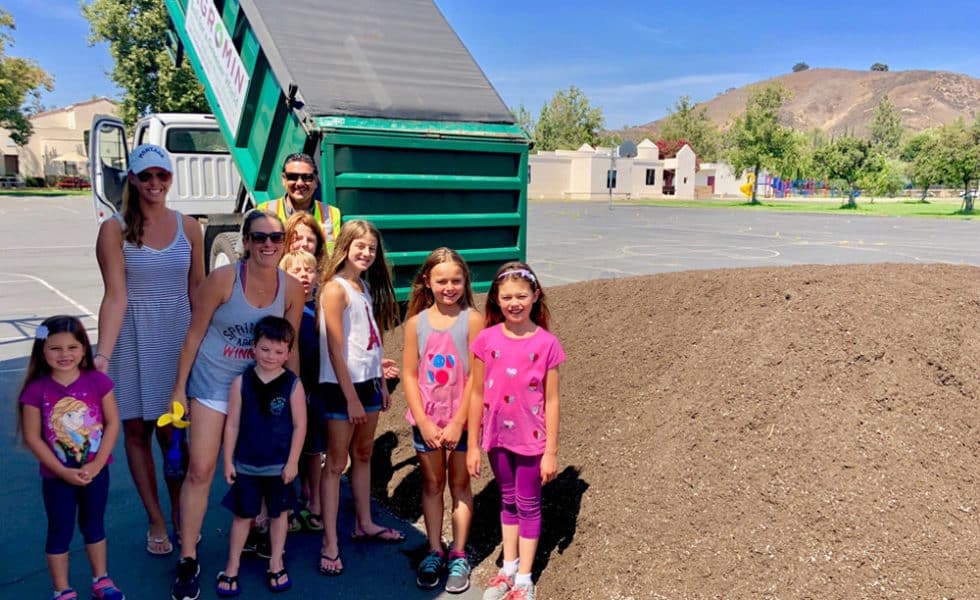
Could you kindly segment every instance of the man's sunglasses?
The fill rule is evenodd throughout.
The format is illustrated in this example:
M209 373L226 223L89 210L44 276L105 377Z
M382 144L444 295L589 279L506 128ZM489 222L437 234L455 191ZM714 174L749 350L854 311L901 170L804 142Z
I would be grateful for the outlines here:
M315 174L305 173L302 174L298 173L284 173L283 175L287 181L294 182L300 179L308 183L314 181L315 177Z
M146 182L155 176L158 180L162 182L166 182L170 180L172 175L171 173L166 171L154 172L146 171L142 171L136 175L136 176L140 182Z
M281 232L273 232L269 233L261 232L250 232L248 235L250 240L254 243L261 244L268 240L269 240L276 244L285 242L285 233Z

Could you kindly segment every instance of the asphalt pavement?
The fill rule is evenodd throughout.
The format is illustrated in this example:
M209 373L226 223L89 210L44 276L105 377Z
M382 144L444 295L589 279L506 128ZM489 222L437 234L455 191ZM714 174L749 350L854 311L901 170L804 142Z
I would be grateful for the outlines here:
M529 208L528 257L546 287L591 279L624 277L683 270L811 264L839 264L885 262L939 262L980 265L977 241L980 223L969 221L801 214L725 209L642 207L576 202L532 202ZM0 375L0 402L9 409L0 411L0 469L6 484L0 488L0 598L45 598L51 592L43 550L46 525L35 459L14 440L14 406L35 326L45 317L59 313L79 315L94 337L102 286L94 254L96 226L90 197L0 197ZM409 555L425 542L422 532L379 510L379 522L407 530L410 539L399 545L342 543L346 573L333 579L317 574L318 534L290 535L286 559L294 583L292 597L341 598L441 598L451 595L417 591ZM176 558L153 558L145 553L145 516L126 468L121 438L116 448L107 520L110 573L131 600L167 598ZM216 480L199 552L202 560L203 598L215 598L213 578L225 563L229 514L217 504L226 486ZM264 584L264 561L251 561L243 566L242 587L248 598L271 597ZM76 535L71 552L71 581L83 596L88 590L88 570L80 537ZM348 536L353 518L348 497L342 503L341 540ZM458 598L480 598L480 592L474 589Z

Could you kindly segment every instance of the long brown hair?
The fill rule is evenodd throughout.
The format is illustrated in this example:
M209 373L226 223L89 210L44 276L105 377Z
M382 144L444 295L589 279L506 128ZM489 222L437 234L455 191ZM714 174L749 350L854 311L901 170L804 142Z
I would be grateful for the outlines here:
M142 247L142 239L144 232L144 217L141 209L139 189L131 182L128 176L126 182L122 195L122 212L124 224L124 231L123 233L125 241L138 247Z
M376 259L362 276L366 283L372 300L372 306L375 319L382 331L392 329L397 325L399 312L391 276L391 269L385 257L383 241L380 232L372 223L362 220L353 220L345 222L335 242L334 252L324 262L319 286L320 290L338 273L343 269L353 241L370 233L377 241Z
M409 297L406 318L416 315L434 304L435 300L432 290L426 285L426 281L430 276L432 269L439 264L448 263L457 265L462 269L464 280L464 293L458 302L462 308L473 307L474 303L470 272L465 261L456 251L446 247L441 247L432 251L421 266L413 282L411 292Z
M17 395L17 434L23 432L23 406L19 400L27 386L34 381L51 375L52 371L44 356L44 348L48 336L60 333L71 333L83 348L83 356L79 366L80 371L90 371L95 369L92 348L84 326L76 317L65 315L57 315L45 319L39 326L33 343L29 360L23 381Z
M528 284L532 292L539 292L538 298L532 307L530 315L530 320L547 331L549 329L550 313L546 300L544 291L541 287L538 278L531 268L525 263L517 261L511 261L503 265L498 269L487 295L485 323L487 327L503 322L504 318L498 299L499 286L502 282L510 280L518 280Z

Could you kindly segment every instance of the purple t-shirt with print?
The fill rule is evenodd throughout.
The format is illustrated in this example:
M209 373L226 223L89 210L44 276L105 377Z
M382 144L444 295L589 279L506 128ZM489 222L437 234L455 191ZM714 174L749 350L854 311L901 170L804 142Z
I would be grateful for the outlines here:
M65 387L49 376L44 376L29 383L25 388L20 398L20 403L37 408L41 411L42 427L42 437L62 464L74 469L94 460L101 445L103 430L102 398L113 389L114 384L109 377L99 371L82 371L77 379ZM57 476L42 464L40 470L42 477L55 477ZM111 455L107 464L112 462Z
M502 323L480 331L470 348L474 356L484 362L484 411L482 425L482 447L487 451L495 447L501 447L521 455L538 456L544 453L546 442L545 413L545 383L547 372L562 363L566 357L560 342L553 334L540 327L531 336L517 339L504 335Z

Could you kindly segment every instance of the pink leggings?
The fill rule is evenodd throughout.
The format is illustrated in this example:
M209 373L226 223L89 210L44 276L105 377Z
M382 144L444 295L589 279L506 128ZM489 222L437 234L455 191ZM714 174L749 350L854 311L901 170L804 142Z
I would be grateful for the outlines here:
M540 465L542 456L523 456L502 448L492 448L488 453L489 461L500 490L502 499L501 520L502 525L518 525L519 537L527 539L539 539L541 529L541 497L542 489Z

